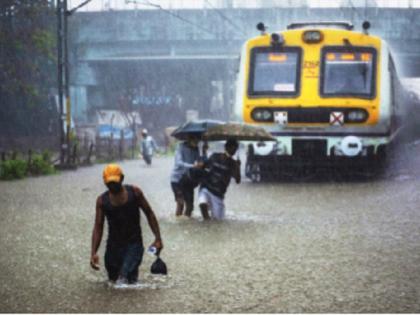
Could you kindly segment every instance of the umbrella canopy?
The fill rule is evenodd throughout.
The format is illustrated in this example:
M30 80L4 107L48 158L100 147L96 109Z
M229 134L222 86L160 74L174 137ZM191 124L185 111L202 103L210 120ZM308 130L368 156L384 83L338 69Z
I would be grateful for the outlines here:
M264 129L260 127L255 127L250 125L238 123L227 123L225 124L211 127L202 135L204 140L213 141L220 141L224 140L233 139L240 141L277 141L274 137Z
M180 140L184 140L189 136L191 135L196 136L201 138L203 133L212 127L224 124L222 121L212 120L197 120L193 121L190 121L185 123L176 129L170 135Z

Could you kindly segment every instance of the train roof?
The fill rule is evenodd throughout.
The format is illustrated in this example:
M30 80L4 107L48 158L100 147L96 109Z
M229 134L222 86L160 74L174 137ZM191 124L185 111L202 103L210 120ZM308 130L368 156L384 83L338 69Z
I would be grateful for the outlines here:
M319 28L332 28L336 29L353 30L355 26L351 23L346 21L339 21L335 22L327 21L321 21L319 22L298 22L289 24L287 27L288 30L294 29Z
M251 44L252 46L257 45L265 45L270 44L272 36L276 34L280 35L286 41L286 45L291 42L295 45L299 45L299 41L302 39L301 35L309 30L318 31L322 32L328 40L327 42L339 45L342 43L343 39L349 40L361 45L371 45L376 42L379 46L379 42L384 42L384 39L376 35L368 33L366 28L364 31L360 30L354 30L353 24L349 22L302 22L290 24L286 29L271 32L267 32L265 27L263 24L264 30L263 32L260 28L261 34L248 39L244 44L246 45Z

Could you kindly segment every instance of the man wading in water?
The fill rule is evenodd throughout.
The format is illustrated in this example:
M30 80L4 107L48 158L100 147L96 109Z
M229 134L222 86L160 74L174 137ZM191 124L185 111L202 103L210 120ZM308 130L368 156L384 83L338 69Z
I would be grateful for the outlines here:
M109 189L98 197L96 203L96 213L95 222L92 235L92 243L90 264L93 269L99 270L99 258L97 254L102 238L104 222L105 216L108 224L108 237L104 260L109 279L118 284L132 284L137 282L138 278L138 268L142 261L144 250L140 222L140 215L139 208L141 208L146 216L150 227L155 237L155 241L151 244L156 248L158 254L163 247L160 234L158 222L149 204L141 191L138 187L129 185L122 185L124 177L122 170L117 164L110 164L103 170L103 181Z
M225 142L225 153L214 153L203 166L208 169L208 175L204 177L199 192L199 204L202 215L205 220L211 219L208 212L209 208L212 214L212 218L218 220L224 219L225 215L225 210L224 197L230 182L233 177L238 185L241 181L240 168L240 160L235 160L232 158L236 152L239 145L236 140L231 139Z

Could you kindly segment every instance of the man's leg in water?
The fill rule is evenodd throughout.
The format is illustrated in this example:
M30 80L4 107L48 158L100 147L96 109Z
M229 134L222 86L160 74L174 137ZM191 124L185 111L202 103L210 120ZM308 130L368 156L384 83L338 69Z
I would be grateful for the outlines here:
M176 216L181 216L183 213L184 203L184 199L182 189L179 183L177 183L171 182L171 187L173 191L175 197L176 207Z
M152 161L152 157L149 155L144 155L143 157L147 165L151 165Z
M193 211L194 203L194 186L188 185L184 185L183 190L184 198L186 206L186 209L185 214L187 217L191 217Z
M205 189L200 189L198 199L199 197L199 205L203 219L205 220L209 220L210 218L208 211L208 201L207 196L204 190Z
M200 206L201 213L204 220L209 220L210 218L208 211L208 204L204 203L202 203L198 206Z
M119 273L119 279L123 282L127 282L130 284L137 282L138 278L138 269L142 261L144 250L143 244L137 243L133 243L135 244L130 244L126 246L123 261L122 266Z
M176 200L176 216L181 216L183 214L184 202L183 198L180 198Z
M119 275L119 274L123 260L123 253L121 249L115 246L107 246L106 248L104 260L105 264L105 267L110 281L114 282L118 279Z

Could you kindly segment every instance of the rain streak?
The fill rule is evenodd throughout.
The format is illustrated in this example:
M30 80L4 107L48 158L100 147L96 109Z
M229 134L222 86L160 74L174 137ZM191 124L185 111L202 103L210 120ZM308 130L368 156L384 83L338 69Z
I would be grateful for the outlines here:
M0 4L0 268L0 312L17 313L420 313L420 305L420 63L420 35L413 30L419 28L420 1L325 1L302 0L233 1L41 0L10 0ZM118 224L130 224L132 199L136 210L140 204L140 225L144 250L136 282L127 278L124 269L134 253L124 252L115 280L110 273L112 245L122 248L128 244L115 241L125 237ZM103 234L97 254L99 270L93 269L98 218L103 218ZM150 272L157 254L167 266L167 275ZM128 186L111 186L119 182L141 188L142 194ZM111 211L128 211L126 221Z

